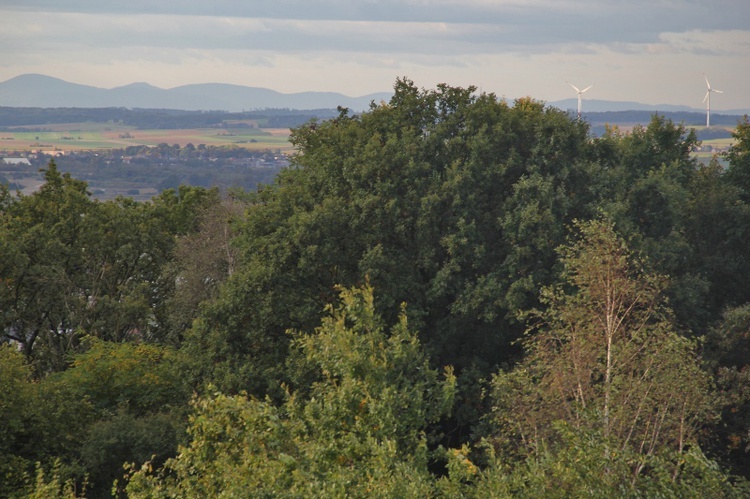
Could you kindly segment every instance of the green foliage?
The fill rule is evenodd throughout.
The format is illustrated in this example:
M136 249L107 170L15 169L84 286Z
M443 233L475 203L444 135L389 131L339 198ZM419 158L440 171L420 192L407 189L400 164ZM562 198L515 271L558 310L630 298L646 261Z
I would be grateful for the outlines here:
M37 466L36 475L36 480L28 493L20 496L29 499L75 499L79 497L84 497L86 492L86 487L85 483L79 491L73 481L69 480L62 481L60 468L61 466L60 461L56 460L52 468L49 478L41 466Z
M174 454L184 431L185 407L190 396L172 350L152 345L117 344L94 340L90 349L76 358L68 370L34 381L24 355L8 345L0 346L0 454L0 497L15 497L31 486L46 492L69 482L80 489L85 484L90 497L103 497L109 490L114 479L123 476L123 463L151 461L158 465ZM35 463L37 468L55 478L34 484Z
M104 203L91 200L85 183L60 173L52 160L45 172L45 183L31 195L12 198L3 193L0 216L0 303L0 325L4 337L20 344L28 358L33 360L37 374L65 369L68 354L80 351L80 340L85 334L117 342L139 337L156 341L163 336L166 299L173 292L174 282L163 277L163 268L171 260L176 235L196 229L196 212L216 197L216 193L196 188L181 188L179 192L166 192L150 203L138 203L122 198Z
M750 295L745 284L750 274L750 268L745 257L747 249L747 222L750 218L750 207L740 201L738 188L726 182L723 168L715 159L711 163L698 169L689 186L690 195L681 209L686 219L684 226L685 237L692 251L689 260L682 263L695 283L704 287L700 302L693 301L690 313L680 314L691 319L685 322L697 331L705 332L709 323L720 318L722 310L728 306L735 306L750 300Z
M593 144L602 169L595 178L599 209L616 222L621 233L628 238L632 247L646 255L653 271L670 276L671 280L665 291L680 324L704 333L712 313L717 313L704 271L704 259L710 255L695 252L696 246L703 244L698 235L693 239L689 239L700 230L694 218L703 215L688 209L705 191L693 190L700 165L690 153L699 143L694 131L673 123L659 115L654 115L647 127L636 126L631 133L623 134L613 129Z
M329 307L330 316L324 318L315 335L298 337L294 344L322 371L323 379L312 386L310 401L305 404L305 420L316 421L317 431L329 433L335 439L339 433L356 434L361 440L394 441L399 452L405 455L413 454L424 442L420 430L449 412L452 405L455 383L451 368L446 370L446 382L439 382L437 371L431 369L415 333L409 330L404 306L397 324L386 331L375 312L372 288L365 287L357 291L341 290L341 304L337 307Z
M490 452L490 464L474 477L470 486L462 490L463 497L544 497L557 498L580 497L621 497L625 498L648 497L745 497L749 489L744 481L734 482L711 461L705 457L697 446L680 453L672 452L650 457L646 460L647 473L633 475L632 463L643 461L642 457L628 450L613 452L611 443L595 430L585 430L563 422L556 422L553 427L555 445L542 445L524 460L506 461Z
M75 398L70 391L56 383L36 383L32 381L32 372L23 355L9 345L0 345L0 457L0 497L12 497L19 494L33 483L35 465L50 468L54 463L55 473L63 482L82 476L81 470L70 457L92 419L92 414L88 401ZM56 457L62 458L55 465Z
M127 487L130 497L231 497L252 494L259 497L335 497L345 495L361 496L404 497L431 495L433 485L427 467L429 453L424 432L427 425L443 415L451 405L456 380L447 368L444 381L431 369L415 335L408 327L404 312L397 324L387 330L375 312L372 288L341 291L341 305L329 309L330 314L312 336L296 335L295 345L323 374L304 400L290 394L279 408L270 402L239 396L214 395L194 401L195 412L190 419L190 444L171 460L162 474L151 474L148 465L135 474Z
M31 373L21 354L8 345L0 345L0 457L0 496L6 497L22 483L26 472L30 464L28 457L23 455L24 440L29 438L26 421L33 407L33 400L31 396L31 388L29 384Z
M85 183L59 173L52 161L45 173L45 182L35 194L10 203L3 212L2 237L7 247L2 249L10 255L9 259L3 259L0 269L4 285L0 290L0 300L4 305L0 311L0 319L5 336L22 344L29 357L36 342L42 343L49 355L38 359L41 371L60 367L59 351L65 351L73 339L70 334L68 297L75 294L77 276L74 269L82 267L82 256L79 249L83 245L82 230L86 216L93 204L88 197Z
M634 477L643 472L650 458L666 452L682 452L695 441L699 428L713 417L714 404L707 375L701 371L691 342L677 335L669 322L670 316L662 297L663 279L645 273L608 222L579 223L580 238L561 250L564 266L563 285L545 290L546 310L534 313L539 323L525 339L526 358L511 374L498 374L494 382L495 415L498 432L497 445L521 453L553 444L552 422L563 421L576 428L601 434L605 446L604 459L611 453L627 453L638 458L631 463Z
M196 317L201 303L214 299L218 296L220 287L227 278L233 274L238 265L239 253L232 241L237 234L234 226L244 213L245 203L235 196L230 196L225 199L209 203L198 215L199 222L196 230L186 233L178 238L172 261L166 266L165 275L172 277L176 283L174 293L166 304L169 312L170 340L178 340Z
M740 188L744 202L750 202L750 123L746 114L742 121L738 123L733 135L735 141L730 148L724 155L724 158L729 161L729 166L726 177L729 183Z
M705 301L708 314L703 323L702 332L707 332L709 322L721 320L721 315L725 309L741 306L750 301L750 289L746 284L750 276L750 263L747 258L750 229L750 153L750 124L745 116L744 122L739 123L734 133L735 142L724 156L730 165L725 169L716 158L706 167L700 169L691 184L691 196L684 205L684 213L688 215L685 226L685 232L693 252L692 258L683 264L695 276L700 276L706 285ZM689 315L695 315L702 310L693 308Z
M717 425L711 450L724 461L730 463L733 471L750 479L750 304L726 310L723 319L710 332L706 340L704 359L706 366L713 374L722 405L721 419Z
M91 493L109 489L113 478L107 474L116 473L126 461L145 461L160 453L163 459L176 448L179 419L176 415L158 417L148 426L149 420L136 420L135 416L118 413L110 420L120 406L137 411L164 409L163 403L180 403L181 386L176 373L167 372L168 364L157 347L97 342L92 349L75 361L72 370L32 383L30 367L21 353L7 345L0 346L0 426L0 454L3 458L0 467L0 495L7 497L18 493L25 485L33 482L34 462L47 469L54 465L53 480L36 483L36 489L41 496L54 489L61 489L63 482L83 483L85 474L91 475ZM91 453L106 451L106 459L94 459ZM141 441L133 437L141 431ZM159 436L170 432L168 440ZM114 451L119 444L120 454Z
M273 384L286 376L279 368L288 351L287 329L313 330L321 310L336 299L334 285L355 286L369 279L378 290L377 306L391 323L401 302L409 301L408 315L437 365L451 364L462 370L472 365L483 374L515 353L508 344L523 331L515 319L517 307L536 305L538 285L551 282L555 259L554 248L564 241L566 223L590 211L592 176L586 125L530 99L510 105L492 95L474 96L474 90L441 85L434 91L420 90L407 80L398 80L392 102L372 106L369 112L353 116L343 110L337 118L323 123L312 122L293 131L292 140L298 150L291 167L280 174L276 184L259 192L238 230L237 244L242 253L241 265L186 338L191 352L204 358L204 376L226 391L248 390L255 394L278 393Z
M58 380L69 387L76 398L89 400L98 411L113 412L123 407L135 416L166 409L189 400L189 389L183 376L179 370L180 364L176 354L172 349L156 345L128 343L119 344L97 340L92 340L87 351L75 357L70 369L57 375Z
M188 381L181 370L182 365L174 349L157 345L107 342L99 340L92 340L87 351L75 357L69 369L44 380L42 386L61 386L70 401L87 404L91 408L87 423L71 444L55 453L75 462L87 476L92 497L98 497L107 492L115 479L122 479L124 463L143 463L149 460L158 466L174 454L184 430L184 408L190 396Z
M123 466L129 463L134 463L138 465L148 462L155 467L161 466L169 458L174 456L184 432L184 425L181 414L173 412L162 412L138 417L121 409L116 415L105 419L100 419L88 427L86 437L79 443L80 463L86 471L90 493L90 497L105 496L116 480L122 482L126 471Z

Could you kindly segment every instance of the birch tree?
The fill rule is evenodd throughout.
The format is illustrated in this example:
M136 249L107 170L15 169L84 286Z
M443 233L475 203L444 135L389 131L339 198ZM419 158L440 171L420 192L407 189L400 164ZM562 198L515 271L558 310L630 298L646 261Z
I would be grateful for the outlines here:
M635 476L642 472L648 460L663 451L683 453L696 440L698 427L712 416L713 405L708 378L700 369L693 343L677 333L670 320L671 314L661 294L667 281L663 276L649 275L608 223L596 221L578 224L580 238L561 250L563 284L545 289L543 299L549 308L531 313L533 323L524 342L527 356L515 372L495 377L496 421L505 434L528 448L550 445L553 421L564 421L577 429L595 431L604 441L604 462L621 452L636 457L630 465Z

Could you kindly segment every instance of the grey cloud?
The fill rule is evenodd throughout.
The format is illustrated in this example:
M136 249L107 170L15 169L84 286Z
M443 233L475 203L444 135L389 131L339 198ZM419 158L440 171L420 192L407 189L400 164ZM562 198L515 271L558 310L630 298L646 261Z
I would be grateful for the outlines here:
M228 28L219 20L204 20L171 16L142 16L128 23L123 17L102 19L88 16L68 18L64 15L62 24L55 26L53 21L39 19L40 24L50 26L33 36L34 40L28 48L35 51L72 51L75 46L102 49L151 46L155 48L260 50L279 52L311 52L318 51L434 54L453 55L496 52L500 50L520 50L528 45L527 30L513 26L439 24L429 23L373 23L318 21L295 22L279 20L264 20L250 26L236 25ZM555 37L539 35L531 45L550 44L559 42ZM24 50L23 35L14 35L14 49Z
M32 34L18 29L6 37L15 49L24 50L24 39L31 38L29 50L61 50L71 45L85 47L110 48L151 46L157 48L263 50L279 52L306 52L319 51L436 54L453 55L512 51L534 53L542 51L591 51L587 44L612 44L612 48L628 47L628 43L637 43L637 39L626 33L613 37L605 26L593 27L585 40L579 36L577 24L560 19L553 29L543 25L518 22L501 24L322 21L309 20L204 18L192 16L164 15L107 15L37 14L23 13L15 24L38 27ZM648 42L659 42L659 33L648 37Z
M192 1L176 0L155 2L151 0L132 0L125 2L103 2L99 0L6 0L3 7L27 11L76 12L82 13L155 14L212 16L277 19L471 23L527 26L530 36L557 37L565 39L584 39L592 41L652 41L660 31L687 31L693 29L745 29L750 15L750 3L745 0L715 0L711 2L647 0L634 0L627 2L609 0L597 1L587 0L473 2L469 0L451 2L388 0L375 1L339 0L306 1L302 0L260 0L244 2L233 0Z

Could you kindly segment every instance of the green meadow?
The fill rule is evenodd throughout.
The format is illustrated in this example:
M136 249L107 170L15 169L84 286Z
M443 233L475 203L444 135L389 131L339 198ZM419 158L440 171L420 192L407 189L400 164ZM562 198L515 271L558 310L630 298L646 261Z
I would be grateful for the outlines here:
M271 129L249 128L247 124L229 123L223 128L161 129L136 129L132 127L113 124L91 123L71 123L59 125L35 125L17 128L12 131L0 131L0 151L63 150L92 150L122 148L141 145L153 146L161 143L185 145L191 143L196 146L200 144L219 146L227 146L232 145L253 150L279 150L286 153L292 149L289 139L289 129ZM18 131L25 127L29 131Z

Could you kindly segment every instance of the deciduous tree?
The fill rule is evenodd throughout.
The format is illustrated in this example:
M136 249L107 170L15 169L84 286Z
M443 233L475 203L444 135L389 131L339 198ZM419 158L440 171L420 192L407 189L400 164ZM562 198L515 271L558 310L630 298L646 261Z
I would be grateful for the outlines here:
M603 462L623 453L634 457L630 465L634 477L645 471L647 460L664 452L684 452L690 445L697 445L697 430L714 416L714 403L707 374L700 369L693 344L676 333L671 324L671 316L663 298L664 278L644 273L640 264L607 221L596 221L578 224L582 236L562 250L564 284L544 290L545 310L532 314L538 321L523 342L528 356L512 373L498 375L494 381L500 443L508 437L523 449L538 449L553 444L552 423L565 420L573 428L597 432L603 440Z
M388 329L376 312L371 287L341 291L341 304L330 308L320 327L311 335L298 334L294 344L319 371L321 379L313 385L308 396L300 397L290 394L281 406L246 396L228 396L216 394L196 400L189 430L191 441L167 466L165 473L152 475L147 466L136 473L128 486L129 497L205 497L254 495L265 497L279 496L304 497L368 496L413 497L433 494L434 484L427 467L429 454L425 431L427 425L443 415L451 406L455 385L451 371L447 368L444 379L431 368L416 335L409 327L404 312L396 324Z
M287 329L313 330L323 307L335 301L334 285L357 286L368 277L378 291L377 306L394 321L399 302L409 302L408 315L437 365L454 364L457 370L486 373L518 352L509 345L523 332L515 310L537 304L538 287L553 281L556 246L564 242L565 226L576 216L585 217L593 208L592 174L597 172L589 157L590 148L586 124L572 119L565 113L528 98L510 104L490 94L475 95L475 89L439 85L436 90L422 90L406 79L397 81L393 98L357 116L342 109L339 116L326 122L311 122L293 131L292 140L298 150L290 167L280 174L276 183L259 192L237 231L242 264L185 337L205 376L227 392L245 389L260 396L273 390L275 381L285 376L280 367L288 351Z

